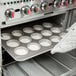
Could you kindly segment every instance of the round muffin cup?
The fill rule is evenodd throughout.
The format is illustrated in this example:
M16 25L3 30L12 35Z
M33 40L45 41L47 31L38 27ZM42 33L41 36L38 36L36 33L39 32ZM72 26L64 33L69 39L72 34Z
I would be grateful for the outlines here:
M32 33L31 36L32 39L38 40L42 38L42 35L39 33Z
M44 22L43 25L43 27L47 28L51 28L53 25L53 24L46 22Z
M39 42L41 46L48 47L52 45L52 42L50 40L46 39L41 39Z
M58 35L62 38L66 35L66 34L67 33L63 32Z
M40 50L41 47L40 46L38 43L37 43L34 42L30 43L27 45L28 49L32 51L36 51Z
M52 27L51 30L53 33L57 34L61 33L61 28L59 27L60 28L56 27Z
M35 31L30 27L25 27L24 29L23 27L23 32L28 33L33 33Z
M20 56L27 55L29 52L27 48L22 46L21 46L16 48L15 47L14 52L15 54Z
M43 30L43 27L40 25L35 25L33 26L34 30L39 31Z
M19 41L22 43L28 43L32 41L31 37L27 36L23 36L19 38Z
M58 43L61 39L61 37L56 35L54 35L50 37L50 40L55 43Z
M52 32L48 30L42 30L41 33L42 35L48 37L46 36L51 36L52 34Z
M19 41L18 41L14 39L10 40L9 39L6 43L7 46L10 47L15 48L13 47L18 47L20 45Z
M3 40L7 40L11 39L11 35L8 33L2 33L1 38Z
M18 37L22 36L22 31L20 30L14 30L13 32L12 30L12 35Z

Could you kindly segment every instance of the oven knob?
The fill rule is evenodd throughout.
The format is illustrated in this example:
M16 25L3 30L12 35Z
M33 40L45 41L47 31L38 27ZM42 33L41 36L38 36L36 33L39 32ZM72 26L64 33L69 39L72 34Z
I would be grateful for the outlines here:
M62 6L68 6L68 0L63 0L62 2Z
M74 0L74 4L76 4L76 0Z
M55 1L54 4L55 9L56 7L60 8L61 6L61 1Z
M41 10L44 11L48 10L48 3L47 2L43 2L41 5Z
M39 12L39 8L38 5L32 5L31 9L34 13L38 13Z
M7 9L5 12L5 16L9 18L14 18L14 9Z
M27 14L25 15L29 15L30 10L29 6L25 6L21 8L21 12L23 15Z

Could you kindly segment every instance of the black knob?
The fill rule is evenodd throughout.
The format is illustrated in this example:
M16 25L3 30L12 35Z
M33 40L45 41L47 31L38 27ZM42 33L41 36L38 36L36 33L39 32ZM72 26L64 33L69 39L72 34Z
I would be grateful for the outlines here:
M25 6L21 8L21 12L23 15L27 14L25 15L29 15L30 10L29 6Z
M41 2L41 10L44 11L48 10L48 3L47 2L43 2L42 4Z
M5 12L5 16L9 18L14 18L14 9L7 9Z
M38 13L39 12L39 8L38 5L32 5L32 7L31 8L34 13Z

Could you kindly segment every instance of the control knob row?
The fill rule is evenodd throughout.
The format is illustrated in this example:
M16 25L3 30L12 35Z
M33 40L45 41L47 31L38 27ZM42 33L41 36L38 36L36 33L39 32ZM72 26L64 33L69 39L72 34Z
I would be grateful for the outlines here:
M24 14L29 15L30 11L34 11L32 12L37 13L39 12L39 5L37 4L35 4L31 6L31 8L28 6L23 6L20 11L22 13L20 14L26 15ZM14 9L10 8L12 9L7 9L5 12L5 16L9 18L14 18ZM44 11L48 10L48 3L47 2L43 2L43 4L42 2L40 7L42 11Z

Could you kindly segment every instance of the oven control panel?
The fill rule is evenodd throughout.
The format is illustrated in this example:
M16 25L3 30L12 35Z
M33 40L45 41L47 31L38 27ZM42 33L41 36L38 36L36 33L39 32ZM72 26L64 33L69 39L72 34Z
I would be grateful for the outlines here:
M76 6L76 0L0 0L0 12L1 10L0 15L1 19L0 17L1 25L0 23L1 27L2 28L7 27L15 25L22 23L31 21L39 19L46 17L48 17L50 15L55 15L53 14L57 12L57 15L59 13L60 15L60 11L64 11L75 8Z

